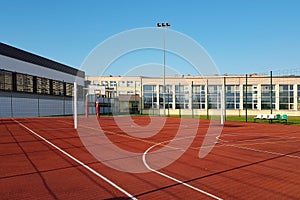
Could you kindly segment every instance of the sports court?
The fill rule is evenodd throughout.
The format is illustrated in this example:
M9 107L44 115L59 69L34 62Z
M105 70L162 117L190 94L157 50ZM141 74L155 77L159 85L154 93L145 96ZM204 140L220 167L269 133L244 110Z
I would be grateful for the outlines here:
M212 141L217 141L211 151L203 158L199 158L199 151L204 148L209 148L203 142L210 123L210 120L201 120L195 136L187 149L178 148L176 142L172 143L178 130L181 118L164 117L156 116L155 119L165 120L163 128L156 134L150 137L135 137L124 132L116 122L117 118L129 118L138 126L143 127L152 122L149 116L102 116L97 119L92 117L102 128L108 140L119 148L129 152L142 154L145 167L149 172L138 173L122 172L106 165L110 160L98 160L89 152L79 136L78 130L74 129L73 119L68 117L46 118L9 118L0 120L0 149L0 175L1 199L300 199L300 149L300 126L277 124L247 123L226 121L220 136L211 135ZM156 171L152 165L150 153L156 151L162 161L167 160L167 154L156 150L163 149L167 152L174 152L183 151L182 155L169 165ZM182 139L186 139L199 119L186 119ZM98 131L94 129L87 118L83 123L86 130L86 138ZM123 161L125 167L128 159L135 159L119 155L118 159ZM94 144L105 146L109 144L101 139Z

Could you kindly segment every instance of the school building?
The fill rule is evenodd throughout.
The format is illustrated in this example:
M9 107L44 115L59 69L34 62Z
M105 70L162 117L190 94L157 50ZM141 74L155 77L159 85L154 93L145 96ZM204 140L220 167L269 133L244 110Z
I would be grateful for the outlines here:
M111 76L86 76L86 80L90 86L104 86L111 97L130 96L134 95L134 98L127 98L124 101L120 100L120 106L129 109L132 104L137 105L139 112L145 114L149 113L158 114L178 114L180 109L180 114L185 114L206 115L208 112L219 109L224 105L225 115L245 115L246 110L248 115L267 114L287 114L290 116L300 116L300 76L275 76L254 74L248 75L234 75L202 76L176 76L158 77L133 77Z

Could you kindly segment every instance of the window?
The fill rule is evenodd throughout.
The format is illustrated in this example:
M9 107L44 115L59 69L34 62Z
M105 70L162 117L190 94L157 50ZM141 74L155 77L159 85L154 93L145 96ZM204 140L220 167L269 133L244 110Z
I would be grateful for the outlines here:
M279 109L288 110L293 110L294 108L294 90L293 85L279 85Z
M157 93L156 95L157 90L155 85L144 85L143 88L144 105L144 109L158 108L157 107Z
M53 95L59 96L63 96L64 94L63 86L63 82L54 80L52 81L53 87Z
M4 90L9 91L15 90L18 92L22 92L40 94L60 96L73 96L73 84L71 83L66 83L61 81L48 79L43 77L39 77L25 74L9 72L10 71L0 70L0 90ZM83 86L79 85L78 86L77 90L78 98L80 93L80 98L83 94ZM14 90L13 86L13 83L15 83L16 87Z
M124 81L119 81L119 86L121 87L125 87L126 86L126 82Z
M172 90L173 92L172 87L173 89L172 85L166 85L165 96L165 108L172 108L173 106L173 94ZM161 86L160 89L163 94L163 86ZM163 99L163 95L162 97L160 93L160 95ZM163 101L162 102L163 104Z
M101 85L104 86L108 86L108 81L101 81Z
M74 85L70 83L66 83L66 92L65 90L66 96L73 96L73 89Z
M188 86L180 85L176 85L175 88L175 108L178 109L189 109L189 88Z
M12 72L4 71L5 70L0 70L0 90L11 91L12 89Z
M144 85L143 87L143 91L149 93L150 91L150 93L154 91L156 91L156 86L154 85Z
M222 88L221 89L221 85L212 85L208 86L208 109L220 109L221 107L221 94L220 92Z
M117 84L116 81L110 81L110 87L114 87L118 85Z
M247 85L247 88L246 85L243 85L243 108L252 109L258 109L257 102L258 104L258 95L257 85ZM247 94L246 92L247 89Z
M127 87L134 87L134 82L132 81L127 81Z
M40 94L50 94L50 80L46 78L37 77L37 93Z
M276 108L275 107L275 100L276 102L275 93L275 84L274 86L273 84L271 89L270 85L261 85L261 107L262 111L264 109L271 109L271 100L272 102L272 109ZM271 93L272 90L272 95Z
M206 91L205 90L205 85L194 85L192 89L193 93L192 91L192 108L195 109L205 109L205 104L206 100L205 95Z
M17 87L17 91L20 92L24 92L33 93L33 76L24 74L19 74L19 72L16 76Z
M240 107L240 96L239 85L227 85L226 88L226 109L239 109Z

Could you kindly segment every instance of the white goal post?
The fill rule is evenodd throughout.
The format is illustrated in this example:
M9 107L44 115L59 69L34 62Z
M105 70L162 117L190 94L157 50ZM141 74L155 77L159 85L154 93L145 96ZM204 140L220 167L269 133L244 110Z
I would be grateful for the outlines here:
M74 129L77 129L78 125L77 112L78 108L77 103L77 84L78 83L74 82L73 95L73 111L74 125Z

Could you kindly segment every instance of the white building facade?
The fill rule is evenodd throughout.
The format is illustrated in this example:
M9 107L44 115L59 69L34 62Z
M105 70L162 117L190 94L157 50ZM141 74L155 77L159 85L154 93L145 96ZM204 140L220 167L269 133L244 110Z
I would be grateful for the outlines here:
M287 114L291 116L300 116L300 77L296 76L289 76L271 77L267 75L261 75L254 74L250 75L236 75L232 76L228 75L224 76L177 76L165 78L165 91L163 78L139 77L101 76L103 77L91 76L86 76L86 80L92 85L104 86L113 91L114 97L117 97L122 94L137 94L140 98L140 103L139 108L143 114L151 113L162 114L178 114L180 109L180 114L186 114L205 115L211 111L220 109L224 105L226 115L245 115L245 112L250 115L265 114Z

